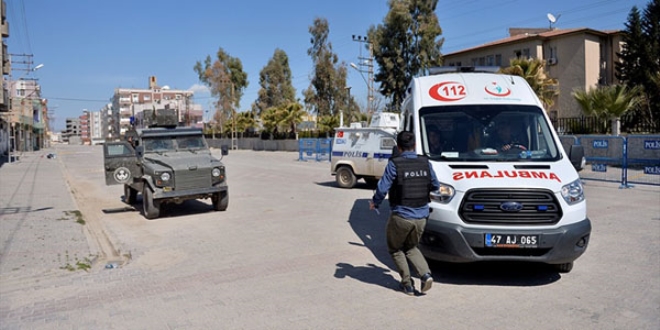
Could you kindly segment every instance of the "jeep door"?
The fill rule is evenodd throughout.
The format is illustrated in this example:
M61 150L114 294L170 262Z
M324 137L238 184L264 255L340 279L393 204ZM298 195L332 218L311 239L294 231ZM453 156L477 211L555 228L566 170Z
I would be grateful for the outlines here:
M133 182L133 176L140 176L139 172L140 170L137 164L136 150L128 142L124 141L120 142L110 142L104 144L104 162L106 185L125 184Z

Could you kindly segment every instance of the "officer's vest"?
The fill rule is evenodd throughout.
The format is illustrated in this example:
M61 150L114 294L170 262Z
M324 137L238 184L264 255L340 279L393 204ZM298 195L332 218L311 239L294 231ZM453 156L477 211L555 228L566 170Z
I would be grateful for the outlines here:
M429 193L432 189L430 167L427 157L418 154L417 158L412 158L398 157L392 158L392 162L396 165L397 177L390 188L389 195L389 200L392 205L397 205L411 207L420 207L426 205L429 201Z

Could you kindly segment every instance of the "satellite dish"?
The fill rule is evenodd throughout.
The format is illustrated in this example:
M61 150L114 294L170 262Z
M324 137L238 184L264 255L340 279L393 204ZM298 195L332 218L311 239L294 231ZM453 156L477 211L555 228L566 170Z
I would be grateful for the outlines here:
M561 14L555 17L552 13L548 13L547 16L548 19L550 23L550 28L552 28L553 24L558 20L561 15Z

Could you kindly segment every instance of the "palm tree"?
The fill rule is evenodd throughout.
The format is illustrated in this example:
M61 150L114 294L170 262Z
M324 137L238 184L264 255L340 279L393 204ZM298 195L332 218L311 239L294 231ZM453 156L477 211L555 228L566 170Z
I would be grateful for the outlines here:
M261 117L264 128L265 131L273 133L273 134L278 132L278 126L280 125L280 121L277 115L277 107L271 107L262 112Z
M502 69L499 71L502 73L521 76L526 80L545 107L546 109L550 109L554 104L556 98L559 94L557 79L548 78L543 69L545 63L543 60L536 58L516 58L510 60L510 66Z
M253 111L249 110L251 111L246 111L239 113L238 114L236 120L237 131L243 132L247 132L250 129L252 129L256 127L257 122Z
M334 129L339 126L339 120L338 116L327 115L323 115L318 118L318 127L320 132L327 132L331 134L334 134Z
M618 135L619 131L619 120L625 113L638 106L642 100L639 95L641 88L636 86L630 89L623 85L612 85L610 86L604 86L586 91L579 89L575 90L572 94L582 109L585 115L594 117L601 121L605 128L607 127L607 121L611 119L613 126L613 134Z
M301 123L306 112L303 110L303 106L298 102L291 102L281 107L277 110L279 110L280 123L285 124L290 128L292 133L296 133L297 124Z

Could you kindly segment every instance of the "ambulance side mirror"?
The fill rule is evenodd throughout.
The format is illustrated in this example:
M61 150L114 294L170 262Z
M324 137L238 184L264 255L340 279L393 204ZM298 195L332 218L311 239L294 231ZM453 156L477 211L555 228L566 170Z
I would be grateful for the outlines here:
M571 162L577 171L581 171L586 163L584 155L584 147L581 145L571 145L569 152L569 158Z

